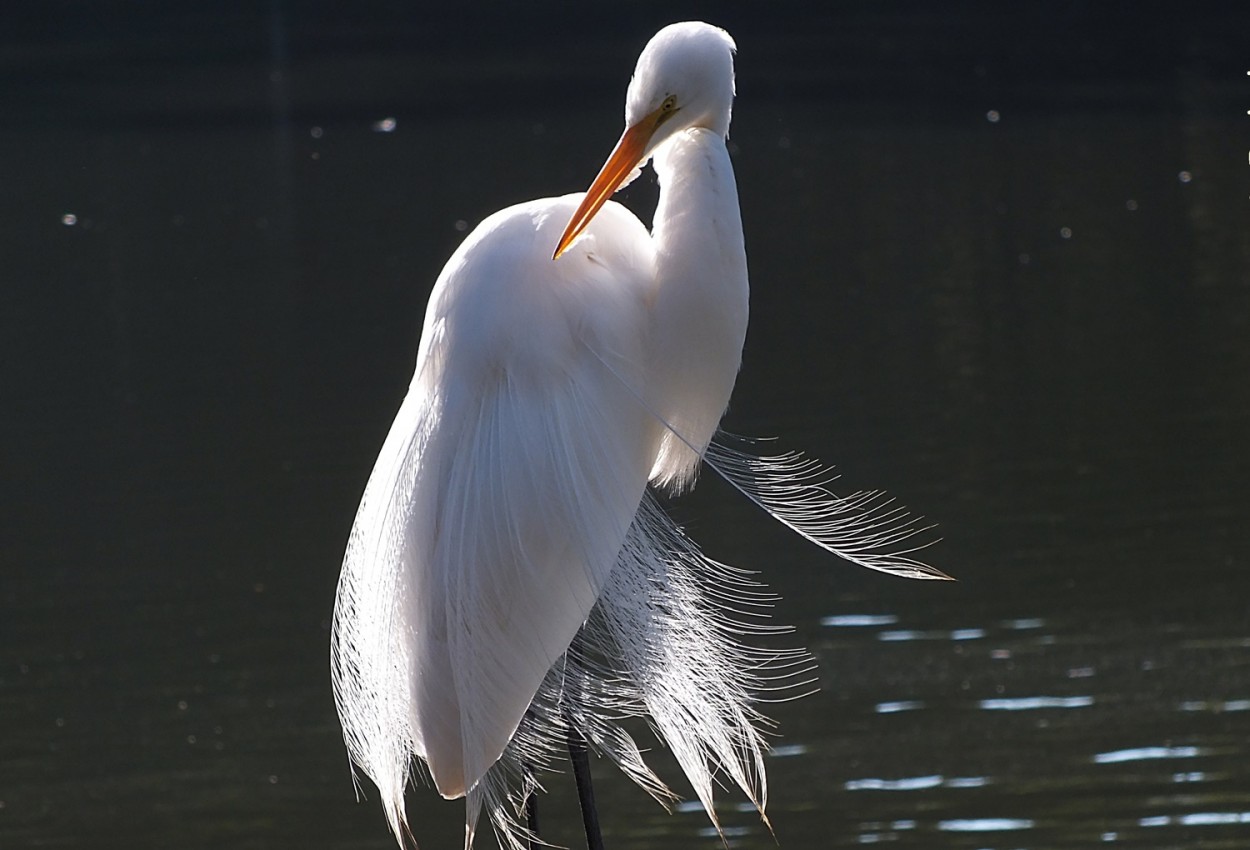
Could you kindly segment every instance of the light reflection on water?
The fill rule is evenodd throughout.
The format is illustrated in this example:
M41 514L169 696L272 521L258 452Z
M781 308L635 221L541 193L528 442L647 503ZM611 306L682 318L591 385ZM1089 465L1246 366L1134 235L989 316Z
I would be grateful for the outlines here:
M849 791L866 790L896 790L903 791L942 787L951 788L971 788L985 786L990 780L986 777L958 777L946 778L939 775L933 776L913 777L891 780L876 778L870 778L847 781L844 786Z
M1157 827L1175 824L1187 826L1218 826L1236 824L1250 823L1250 812L1203 812L1177 816L1159 816L1142 819L1139 824L1145 827Z
M890 625L896 623L898 618L894 615L868 614L842 614L828 616L821 619L821 625L829 627L866 627L884 625Z
M868 700L857 697L858 675L825 702L868 748L902 738L911 753L903 760L885 751L833 769L849 797L844 806L858 815L855 835L836 845L879 844L900 847L1035 848L1103 845L1136 847L1201 839L1203 846L1240 847L1250 798L1243 752L1249 727L1227 724L1250 706L1241 688L1250 688L1236 655L1226 654L1241 638L1212 635L1168 643L1143 631L1117 636L1076 611L1048 616L987 617L988 625L930 629L931 615L922 605L914 610L865 614L849 610L819 615L816 650L833 678L830 690L858 657L880 685ZM1183 690L1163 699L1150 695L1154 681L1174 677L1200 688L1219 688L1220 698L1187 699ZM883 685L903 670L945 669L946 688L901 677L894 695ZM962 730L971 749L957 754L944 747L954 729ZM1213 666L1234 675L1187 678L1185 670ZM829 753L833 741L804 740L812 754ZM941 767L930 773L908 772L905 764ZM1026 762L1007 755L1011 751L1032 753ZM960 843L962 835L982 843Z
M1201 700L1190 700L1182 702L1179 707L1179 711L1190 712L1231 712L1250 711L1250 699L1235 699L1231 700L1215 700L1211 701Z
M883 702L876 705L874 710L878 713L893 713L917 710L924 707L924 702L917 700L900 700Z
M985 636L985 632L981 629L970 628L945 631L890 630L878 633L877 638L883 641L940 640L976 640Z
M1210 633L1201 641L1187 640L1183 651L1143 633L1108 633L1076 612L1048 616L986 617L987 625L932 630L925 625L933 615L922 603L920 608L867 614L851 609L813 616L799 632L834 679L820 695L783 709L783 738L769 759L776 789L769 810L783 847L795 842L795 830L816 829L851 812L839 834L827 836L827 846L949 847L970 850L1027 850L1056 847L1122 846L1127 848L1182 846L1242 847L1250 800L1244 756L1245 727L1238 720L1250 700L1229 688L1250 687L1244 676L1186 679L1185 669L1241 662L1223 654L1231 641ZM727 799L717 804L731 847L763 847L770 839L749 805ZM1156 681L1173 679L1226 691L1220 698L1186 699L1181 691L1164 701L1150 695ZM826 786L812 810L795 799L792 772ZM700 805L682 803L676 811L693 818L703 817ZM923 635L913 640L880 640L893 631ZM713 846L715 831L701 824L694 833ZM953 732L967 743L959 750L949 748ZM944 669L940 678L928 682L922 671ZM939 767L931 772L909 771L916 765ZM835 780L845 797L826 788Z
M1029 697L1001 698L982 699L979 704L981 708L988 710L1003 710L1014 711L1059 708L1080 708L1089 706L1094 704L1094 697L1090 696L1058 697L1038 696Z
M1034 828L1034 821L1027 819L997 818L980 818L978 819L960 819L941 821L937 824L938 831L957 832L996 832L1022 830Z
M1205 753L1201 748L1190 746L1169 747L1165 746L1149 746L1096 754L1093 759L1096 764L1109 764L1133 761L1169 759L1193 758Z

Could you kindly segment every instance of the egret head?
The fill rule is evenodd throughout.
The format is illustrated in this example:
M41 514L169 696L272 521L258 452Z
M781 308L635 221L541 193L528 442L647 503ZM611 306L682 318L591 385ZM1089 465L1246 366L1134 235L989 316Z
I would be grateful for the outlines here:
M726 137L729 128L734 88L733 53L736 45L726 31L702 22L685 22L666 26L649 41L639 58L626 95L626 129L567 226L552 258L558 258L618 188L625 184L664 142L683 130L702 127Z
M659 31L647 44L639 58L627 92L625 117L627 128L652 124L652 133L644 153L649 154L665 140L684 128L701 127L728 135L734 88L733 53L736 45L728 33L721 29L702 22L684 22L670 25Z

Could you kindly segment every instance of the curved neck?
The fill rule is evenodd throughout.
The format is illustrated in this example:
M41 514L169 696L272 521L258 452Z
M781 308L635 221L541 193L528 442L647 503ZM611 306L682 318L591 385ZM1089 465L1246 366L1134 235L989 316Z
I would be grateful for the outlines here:
M662 187L652 229L656 253L656 287L651 308L651 333L649 341L649 405L681 438L666 434L650 478L660 486L680 490L692 482L698 471L700 455L715 431L727 406L741 358L749 311L749 289L743 236L735 182L723 136L709 130L688 130L674 137L657 152L654 162Z
M657 251L658 272L662 280L673 272L705 279L711 273L723 280L725 276L746 278L746 260L736 185L724 137L713 130L696 128L677 134L655 153L654 162L660 185L660 195L653 221L652 232Z

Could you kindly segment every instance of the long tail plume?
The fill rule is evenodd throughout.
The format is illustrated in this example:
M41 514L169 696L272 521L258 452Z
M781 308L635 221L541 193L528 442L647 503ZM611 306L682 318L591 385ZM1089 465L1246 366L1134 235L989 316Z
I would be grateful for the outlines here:
M819 547L860 566L907 578L951 580L949 575L911 556L937 541L937 536L926 536L937 527L910 513L882 491L860 491L842 498L831 491L828 485L838 477L834 470L799 452L789 452L766 457L735 448L732 444L749 445L759 442L721 432L705 447L695 444L649 405L641 393L629 384L602 356L591 350L603 365L652 416L690 450L700 455L710 468L770 516Z
M558 768L569 727L577 728L595 753L607 757L643 789L666 806L678 798L643 759L642 751L623 725L629 718L646 718L660 742L672 752L713 824L719 829L713 798L718 776L728 776L763 815L768 795L764 763L767 721L755 708L763 694L789 693L797 696L810 689L810 658L800 649L759 649L740 643L740 636L789 631L767 622L774 597L746 573L707 558L648 495L641 505L611 578L578 638L545 679L518 733L495 765L469 795L469 823L485 808L503 848L525 850L531 837L525 825L524 803L533 771Z
M823 549L863 567L908 578L950 580L947 574L911 556L936 542L937 538L929 535L936 527L911 513L882 491L859 491L843 497L833 493L829 485L839 476L831 469L799 452L789 452L772 456L755 455L733 447L729 441L748 442L722 433L704 451L704 461L731 485L776 520Z

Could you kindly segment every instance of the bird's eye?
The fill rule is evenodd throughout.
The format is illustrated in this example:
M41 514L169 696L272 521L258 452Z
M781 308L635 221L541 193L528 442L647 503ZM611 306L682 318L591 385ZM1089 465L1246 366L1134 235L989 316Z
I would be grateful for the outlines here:
M662 124L672 117L678 111L676 95L668 95L661 104L656 113L656 126Z

